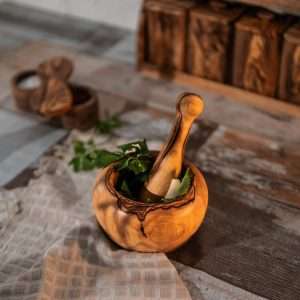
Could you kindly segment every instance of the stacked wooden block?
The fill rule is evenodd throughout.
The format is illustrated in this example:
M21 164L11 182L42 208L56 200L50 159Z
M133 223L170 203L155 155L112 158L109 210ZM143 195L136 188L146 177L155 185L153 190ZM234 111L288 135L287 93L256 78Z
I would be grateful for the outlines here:
M147 66L159 70L161 75L171 78L179 73L187 74L191 80L195 77L228 84L259 94L295 103L300 105L300 21L298 24L296 18L288 15L280 15L258 8L230 4L226 2L213 0L204 2L167 0L145 0L140 21L139 30L138 61L139 67Z

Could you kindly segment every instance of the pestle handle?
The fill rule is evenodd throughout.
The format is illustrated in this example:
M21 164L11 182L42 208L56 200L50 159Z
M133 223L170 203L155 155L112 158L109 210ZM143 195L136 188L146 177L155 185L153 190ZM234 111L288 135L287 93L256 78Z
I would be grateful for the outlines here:
M188 136L193 123L202 112L204 107L203 99L199 95L188 93L186 93L181 95L177 104L176 120L168 139L157 157L152 169L148 180L145 184L146 190L152 194L163 197L167 192L173 178L178 178L181 173L185 147Z

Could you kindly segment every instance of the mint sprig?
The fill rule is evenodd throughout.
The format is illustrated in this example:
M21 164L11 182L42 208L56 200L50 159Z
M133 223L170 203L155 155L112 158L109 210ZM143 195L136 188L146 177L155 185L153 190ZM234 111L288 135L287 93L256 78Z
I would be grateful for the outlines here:
M92 170L96 168L103 168L114 162L118 162L117 170L127 169L131 171L136 175L143 173L148 171L151 166L151 155L145 140L137 141L130 143L118 146L118 150L113 152L106 150L97 148L93 141L90 141L85 143L78 140L74 142L73 148L74 152L74 156L69 163L73 168L75 172Z
M151 169L153 165L154 160L145 140L136 141L118 146L116 151L110 151L103 149L98 149L94 142L92 140L87 142L79 141L75 141L73 146L74 156L69 163L75 172L88 171L98 168L103 168L113 163L115 163L114 167L118 170L119 174L116 189L129 198L138 200L140 189L148 178ZM193 176L190 169L186 169L181 181L181 182L176 191L176 197L172 199L167 199L163 198L159 199L148 199L144 202L162 202L167 203L175 200L179 197L183 196L188 192L192 182Z
M96 133L103 134L109 134L113 132L113 130L118 128L122 126L122 123L118 116L115 115L105 120L98 120L95 126L95 129Z

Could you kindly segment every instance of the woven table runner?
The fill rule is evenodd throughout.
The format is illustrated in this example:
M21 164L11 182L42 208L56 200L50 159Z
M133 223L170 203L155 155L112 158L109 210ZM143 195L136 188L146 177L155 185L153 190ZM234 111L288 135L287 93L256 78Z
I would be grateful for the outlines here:
M96 222L92 209L92 198L91 193L97 171L92 172L74 173L68 165L72 152L71 141L78 138L71 134L70 138L62 145L57 148L54 156L42 159L36 173L36 178L26 187L0 193L0 202L2 206L1 223L0 264L0 300L15 299L190 299L190 295L180 278L175 268L164 254L147 254L124 250L120 248L109 239ZM107 148L112 147L120 142L120 138L109 138L101 136L95 141ZM5 204L7 209L5 215Z

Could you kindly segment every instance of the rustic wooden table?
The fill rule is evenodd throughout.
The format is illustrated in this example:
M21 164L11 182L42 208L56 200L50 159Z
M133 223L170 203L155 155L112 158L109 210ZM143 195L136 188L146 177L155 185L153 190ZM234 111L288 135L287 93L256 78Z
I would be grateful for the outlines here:
M270 113L238 103L223 95L194 87L192 91L201 94L207 102L203 119L198 122L189 142L187 156L203 170L209 187L209 209L203 226L186 245L168 255L188 285L193 299L256 299L293 300L300 299L300 116L278 112ZM57 134L49 139L43 152L51 151L52 146L65 138L67 132L57 132L57 128L30 114L23 114L13 106L8 83L11 76L19 70L35 67L41 61L54 55L65 55L74 60L76 69L72 80L90 85L96 89L100 99L101 113L105 115L135 111L139 112L139 116L147 114L153 120L171 120L177 95L187 89L183 86L160 80L146 79L136 72L134 64L134 35L123 30L89 22L75 23L76 30L67 30L74 27L74 19L59 19L49 14L41 16L40 12L29 10L25 12L23 8L5 4L0 7L0 107L4 120L18 118L19 122L32 122L38 139L46 133ZM5 126L0 131L0 180L4 164L15 158L14 153L20 149L25 151L33 141L23 140L23 144L10 141L9 136L20 137L23 133ZM16 175L5 183L5 188L10 189L26 185L33 175L34 163L42 153L31 151L22 170L16 170ZM159 135L160 126L158 121L158 127L147 134ZM6 141L10 142L9 151L3 146Z

